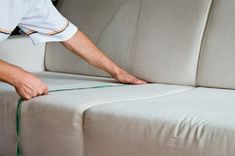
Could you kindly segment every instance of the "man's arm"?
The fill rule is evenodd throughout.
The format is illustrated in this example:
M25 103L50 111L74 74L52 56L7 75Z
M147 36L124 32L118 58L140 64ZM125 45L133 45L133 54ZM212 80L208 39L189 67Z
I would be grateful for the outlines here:
M66 41L62 42L63 45L71 51L78 55L84 59L89 63L107 72L114 78L123 83L138 84L144 84L148 82L139 79L128 73L122 69L109 59L105 54L101 52L89 38L83 33L78 31L72 38ZM38 78L32 74L26 71L21 68L0 60L0 81L5 82L15 87L18 94L25 99L28 100L36 96L48 94L48 89L47 85Z
M27 100L39 95L43 95L48 93L48 89L46 84L41 81L40 79L28 72L23 70L22 68L9 64L1 60L0 61L0 81L5 82L15 87L16 90L18 94L22 97Z
M66 41L61 42L64 46L72 52L79 56L85 60L92 65L93 65L105 71L111 75L112 77L116 79L122 83L139 84L144 84L148 82L141 80L123 70L110 59L99 49L96 46L85 34L80 31L77 31L75 35L70 39Z

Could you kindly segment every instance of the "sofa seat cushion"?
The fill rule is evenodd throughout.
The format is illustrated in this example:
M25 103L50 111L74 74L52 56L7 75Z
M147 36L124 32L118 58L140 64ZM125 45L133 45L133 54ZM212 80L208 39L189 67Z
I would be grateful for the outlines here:
M17 101L19 98L19 96L15 93L14 88L6 84L0 83L0 156L13 156L15 155L16 143L16 132L15 123L16 107Z
M158 98L153 98L141 100L122 102L115 102L108 104L96 106L88 109L85 114L85 138L86 156L154 156L235 156L235 120L234 116L235 112L235 90L230 90L198 88L188 91Z
M24 156L38 155L51 156L62 156L66 155L73 156L82 156L84 151L83 146L83 114L86 109L97 105L121 101L130 101L138 99L144 99L169 95L185 91L192 89L192 87L157 84L148 84L146 85L127 85L107 88L89 89L78 90L58 92L53 92L48 95L35 98L29 101L25 101L22 105L21 112L21 130L20 135L22 152ZM0 125L5 128L0 128L0 137L5 139L0 139L0 155L14 155L15 151L15 142L16 138L15 133L15 115L18 96L12 87L2 87L0 95ZM103 78L65 74L42 72L44 73L36 73L42 80L48 84L50 90L67 89L76 88L93 87L99 85L121 85L111 78ZM12 140L5 146L4 146L7 139ZM2 86L6 86L5 84L1 84Z
M16 126L15 128L16 122L15 124L17 102L18 102L19 97L12 86L0 82L0 139L0 155L9 156L15 155L16 145ZM109 78L101 78L93 77L78 75L67 74L48 72L37 72L39 73L35 73L35 75L39 76L44 82L48 84L48 86L49 90L68 89L73 88L77 88L92 87L98 85L106 85L110 84L115 85L120 85L113 80Z

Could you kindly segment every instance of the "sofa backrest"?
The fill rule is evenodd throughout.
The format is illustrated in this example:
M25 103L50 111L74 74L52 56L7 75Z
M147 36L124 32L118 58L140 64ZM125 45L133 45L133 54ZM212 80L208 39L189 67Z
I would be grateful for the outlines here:
M235 0L214 0L211 11L205 36L199 63L198 82L197 82L199 86L225 88L235 89Z
M207 19L211 4L211 0L65 0L61 6L60 11L66 17L79 27L81 31L85 32L97 45L101 49L119 65L135 75L148 81L172 84L195 85L197 70L199 53ZM46 69L50 71L66 72L71 73L100 76L107 76L104 72L92 67L80 59L69 53L57 43L48 43L46 51Z
M28 71L33 72L40 72L45 70L44 62L45 52L45 44L41 44L36 46L32 43L28 36L24 36L20 35L22 36L12 36L6 40L0 43L0 59L23 68Z

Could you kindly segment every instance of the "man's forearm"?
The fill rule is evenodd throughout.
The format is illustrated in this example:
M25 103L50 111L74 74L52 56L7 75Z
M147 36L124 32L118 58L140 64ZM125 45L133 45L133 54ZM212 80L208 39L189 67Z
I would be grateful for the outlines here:
M20 73L24 72L22 71L24 70L18 67L5 62L1 60L0 61L0 81L8 83L14 86L17 82L17 80L20 75Z
M143 80L141 80L130 74L123 69L121 68L117 65L109 58L98 48L96 46L85 34L79 31L72 37L72 38L66 41L62 42L63 45L72 52L81 57L89 63L105 71L111 75L111 76L117 80L122 83L135 84L146 84L147 82Z
M67 41L62 42L63 45L71 51L78 55L84 59L89 63L101 69L102 69L112 75L114 75L118 73L120 69L116 64L111 61L111 59L110 59L96 47L94 43L84 34L83 33L78 31L73 37L73 38Z

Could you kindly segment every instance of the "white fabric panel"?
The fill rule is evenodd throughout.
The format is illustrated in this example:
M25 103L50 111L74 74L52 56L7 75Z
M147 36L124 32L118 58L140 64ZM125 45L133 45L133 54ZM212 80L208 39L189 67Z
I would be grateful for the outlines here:
M192 89L191 87L155 84L148 84L146 85L131 85L108 88L90 89L86 90L68 91L54 93L50 93L48 96L38 97L23 103L22 107L21 124L21 145L24 156L42 156L62 156L66 155L71 156L84 156L83 137L83 114L86 109L101 104L124 101L131 101L137 99L141 99L164 96L165 95L174 94ZM9 94L6 88L0 93L0 125L7 128L0 128L1 138L5 138L4 140L0 139L0 155L3 155L15 153L15 113L18 96L12 90ZM49 86L49 90L88 87L107 84L118 85L113 79L107 78L101 78L66 74L52 73L47 72L43 73L38 73L42 80L46 82ZM5 97L6 92L10 95ZM5 144L6 140L8 140L7 144Z
M235 89L235 67L234 69L235 63L235 28L235 0L214 0L213 5L210 16L207 30L205 36L204 42L200 59L199 73L198 80L198 85L203 86L224 88L228 88Z
M235 111L235 91L229 90L201 88L191 90L181 93L163 97L124 102L118 102L92 107L85 112L85 147L86 156L235 156L235 121L234 117Z
M21 67L25 69L26 70L33 72L37 72L44 71L44 62L45 48L45 44L41 44L36 46L35 47L28 37L24 36L25 37L19 36L17 37L13 36L15 37L11 37L4 41L0 43L0 59L5 60L5 61L10 63Z
M62 14L67 17L92 39L102 50L118 64L122 67L136 75L146 80L153 82L171 83L189 85L194 85L196 80L196 70L201 40L211 2L210 0L156 0L146 0L144 1L138 0L69 0L63 3L61 9ZM65 49L58 44L53 43L47 45L46 60L46 66L47 70L101 76L109 76L102 72L78 59L72 54L67 53ZM59 63L62 59L64 63Z
M132 59L133 62L132 67L132 73L134 73L138 76L151 82L169 83L189 85L195 85L199 52L206 21L211 3L211 0L147 0L142 2L141 8L141 12L137 29L136 40L136 45L134 49L135 53Z

